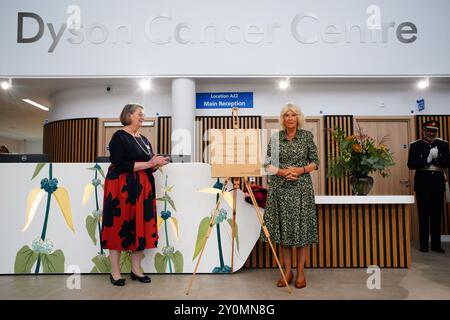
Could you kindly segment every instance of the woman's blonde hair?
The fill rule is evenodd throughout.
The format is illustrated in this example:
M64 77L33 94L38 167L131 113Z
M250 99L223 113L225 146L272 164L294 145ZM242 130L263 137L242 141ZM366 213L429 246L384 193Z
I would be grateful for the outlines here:
M286 129L284 123L284 117L286 113L290 111L294 113L297 117L297 128L301 128L303 126L305 118L303 113L299 107L292 103L288 103L284 105L284 106L281 110L280 114L280 118L279 120L280 124L283 129Z
M141 108L143 111L144 107L142 105L135 103L131 103L125 105L120 115L120 120L123 126L124 125L125 126L130 124L130 116L135 112L137 108Z

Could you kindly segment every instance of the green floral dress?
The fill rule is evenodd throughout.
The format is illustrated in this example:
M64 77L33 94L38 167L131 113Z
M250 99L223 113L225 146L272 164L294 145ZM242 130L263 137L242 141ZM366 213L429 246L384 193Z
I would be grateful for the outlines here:
M264 220L273 241L282 245L300 247L318 243L317 220L313 186L310 174L305 174L300 176L297 181L289 181L282 177L275 175L270 175L268 184L269 186L268 197L264 215ZM313 140L313 134L305 130L299 129L294 137L290 142L286 138L286 132L283 130L273 135L268 146L267 157L264 166L272 165L282 169L290 166L301 167L305 166L312 162L318 165L319 163L317 148ZM268 240L262 232L261 237L264 242Z

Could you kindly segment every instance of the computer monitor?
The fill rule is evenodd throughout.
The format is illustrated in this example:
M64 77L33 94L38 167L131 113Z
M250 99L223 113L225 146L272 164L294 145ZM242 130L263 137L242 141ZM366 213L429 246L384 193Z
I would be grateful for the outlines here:
M95 158L95 162L98 163L109 163L110 161L110 160L109 156L96 156Z
M190 155L172 154L158 154L161 156L168 157L170 158L170 162L175 163L186 163L191 162L191 157Z
M19 162L28 163L41 163L50 162L50 158L49 154L30 154L8 153L1 153L0 156L0 163L21 163Z
M172 155L170 156L171 160L170 161L174 163L187 163L191 162L191 156L189 155Z

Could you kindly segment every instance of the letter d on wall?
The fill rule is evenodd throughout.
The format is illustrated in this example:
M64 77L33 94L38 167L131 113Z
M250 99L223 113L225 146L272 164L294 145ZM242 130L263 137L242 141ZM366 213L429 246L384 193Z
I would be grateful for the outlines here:
M17 42L20 43L31 43L39 40L42 36L44 32L44 23L41 17L38 15L34 13L28 12L20 12L18 13L17 38ZM30 18L35 19L35 20L38 24L38 31L36 35L32 37L28 38L24 38L23 35L23 19L25 18Z

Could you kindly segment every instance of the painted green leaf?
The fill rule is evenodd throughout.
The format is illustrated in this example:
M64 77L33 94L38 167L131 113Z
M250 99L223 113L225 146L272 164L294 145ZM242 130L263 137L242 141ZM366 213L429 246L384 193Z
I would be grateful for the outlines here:
M171 197L167 194L166 194L162 197L160 197L155 200L160 201L165 201L169 202L170 206L176 211L176 208L174 203Z
M238 230L238 226L236 222L235 227L235 236L237 248L237 251L239 251L239 241ZM231 231L232 229L232 219L228 219L227 222L229 223Z
M94 266L91 270L90 273L99 273L98 269L96 269L98 268Z
M155 268L158 273L165 273L166 271L168 261L168 257L159 253L158 252L155 256Z
M183 271L183 257L182 253L178 250L174 253L173 258L173 260L176 274L177 273L182 273Z
M197 235L197 239L194 253L193 260L198 256L201 250L204 240L204 239L207 234L211 218L210 217L206 217L201 220L199 226Z
M89 235L95 246L97 244L96 233L96 229L98 220L94 217L90 215L86 217L86 228Z
M127 252L122 252L120 260L120 268L121 272L126 273L130 273L132 264L131 261L131 253L126 251Z
M39 174L41 170L45 167L46 163L38 163L36 166L35 170L31 179L32 180Z
M31 273L31 270L33 266L36 262L38 258L38 254L29 248L29 246L25 245L17 252L14 267L14 272L17 273Z
M50 254L45 254L41 253L41 259L43 267L43 272L46 273L64 273L64 268L65 258L63 253L61 250L57 250Z
M105 180L105 175L103 169L101 168L99 168L98 171Z
M175 212L176 210L176 209L175 205L173 201L170 197L170 196L167 195L168 199L167 200L171 206L174 210Z
M111 265L110 260L107 256L99 255L98 255L91 259L91 261L95 264L96 273L110 273L111 271Z

